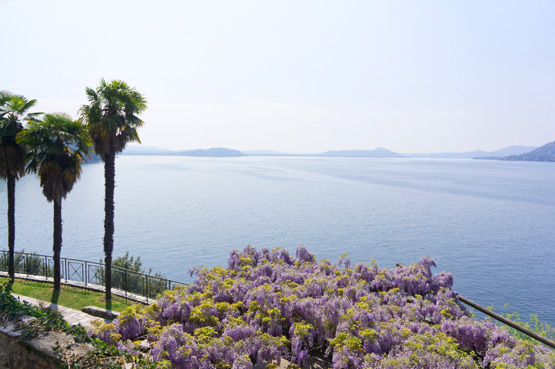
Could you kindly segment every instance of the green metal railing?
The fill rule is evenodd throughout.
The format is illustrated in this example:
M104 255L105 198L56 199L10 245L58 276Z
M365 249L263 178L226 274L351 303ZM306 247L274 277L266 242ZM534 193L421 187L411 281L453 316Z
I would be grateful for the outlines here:
M184 283L127 269L116 267L112 267L112 288L145 297L147 303L165 290L171 290L178 286L187 286ZM105 286L105 265L101 263L69 258L61 258L61 280L66 281L79 282L86 287L101 286ZM33 253L15 252L14 256L15 262L15 273L38 277L53 278L54 261L52 256L42 255ZM0 250L0 271L8 272L8 251Z

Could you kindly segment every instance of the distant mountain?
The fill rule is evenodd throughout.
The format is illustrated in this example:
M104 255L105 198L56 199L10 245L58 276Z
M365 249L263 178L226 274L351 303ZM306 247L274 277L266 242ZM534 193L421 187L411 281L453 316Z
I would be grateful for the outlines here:
M497 158L501 160L516 161L534 161L555 162L555 141L546 144L530 152L518 155L513 155L501 158Z
M377 158L400 157L405 157L402 155L383 148L378 148L374 150L349 150L329 151L318 154L292 154L275 151L266 150L254 151L248 151L242 152L237 150L226 148L218 148L187 150L182 150L176 151L146 146L128 146L122 153L122 155L145 155L154 156L158 155L181 156L210 157L230 157L253 156L305 156L309 157L313 156L324 157L373 157Z
M186 150L177 151L146 146L128 146L122 153L122 155L141 155L156 156L160 155L169 156L185 156L208 157L233 157L246 156L241 152L236 150L225 148L212 148L208 149Z
M212 148L210 149L184 150L179 151L175 154L185 156L210 157L238 157L245 156L245 154L237 150L230 149L226 148Z
M518 155L526 153L531 151L537 149L537 147L525 146L511 146L496 151L484 153L488 156L507 156ZM477 156L475 157L479 157L481 156Z
M171 150L166 149L162 149L150 146L127 146L121 154L124 155L147 155L151 156L162 155L176 155L176 152Z
M488 152L481 150L472 151L457 153L443 153L405 154L407 156L415 158L465 158L469 159L476 158L483 158L500 157L514 155L519 155L530 151L536 149L536 147L522 146L510 146L496 151Z
M378 158L401 157L406 157L398 153L380 147L373 150L347 150L329 151L319 154L312 155L312 156L327 157L371 157Z
M317 154L292 154L268 150L248 151L242 152L237 150L226 148L217 148L190 150L183 150L177 151L146 146L128 146L120 155L147 155L154 156L158 155L181 156L210 157L231 157L254 156L280 156L333 157L356 157L379 158L399 158L403 157L422 158L464 158L514 160L555 161L555 158L552 157L555 144L555 141L540 148L525 146L511 146L499 150L488 152L480 150L458 153L424 153L401 154L380 147L374 150L344 150L328 151ZM97 157L88 162L99 161Z

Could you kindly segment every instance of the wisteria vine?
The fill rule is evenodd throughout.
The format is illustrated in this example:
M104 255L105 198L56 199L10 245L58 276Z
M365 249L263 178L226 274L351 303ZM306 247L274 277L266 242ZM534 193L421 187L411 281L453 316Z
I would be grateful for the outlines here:
M258 363L279 363L282 357L302 368L318 357L335 369L376 368L555 368L555 354L545 347L519 340L491 322L474 320L457 299L452 289L453 276L449 273L432 274L431 268L436 266L432 259L424 257L417 263L390 269L381 268L373 261L369 264L360 263L352 267L347 257L333 264L326 260L317 261L304 247L298 247L295 259L284 249L256 249L249 246L241 252L236 250L231 253L227 268L221 267L197 269L197 280L186 288L165 292L154 305L142 308L135 306L125 311L113 323L97 327L95 333L104 341L117 345L119 349L134 352L145 345L155 361L174 368L207 369L249 369Z

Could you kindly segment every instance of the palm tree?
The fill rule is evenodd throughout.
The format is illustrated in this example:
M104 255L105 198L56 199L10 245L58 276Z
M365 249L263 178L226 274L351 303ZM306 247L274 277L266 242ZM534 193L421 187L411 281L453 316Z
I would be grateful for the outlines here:
M13 282L15 274L14 260L15 244L15 183L25 172L25 162L26 150L24 146L20 145L16 142L16 136L23 128L23 123L25 120L32 119L40 113L27 113L35 104L37 100L29 100L22 96L13 94L7 91L0 91L0 178L7 180L8 207L8 247L9 251L8 264L8 273L9 277Z
M81 107L81 116L86 125L94 145L94 149L104 162L105 182L105 218L104 227L105 231L104 238L106 297L107 302L111 300L111 272L113 245L114 223L115 154L122 152L128 142L133 141L140 142L137 129L145 123L137 116L147 108L147 102L144 96L121 80L107 82L102 78L99 85L95 91L91 88L85 88L89 103Z
M17 142L25 145L28 149L28 164L26 170L28 172L38 173L43 192L49 202L53 202L54 208L53 256L54 260L54 291L60 291L60 256L62 244L62 201L71 190L82 172L81 164L85 156L89 156L90 148L90 141L86 130L79 120L74 120L68 115L63 113L45 114L43 121L35 121L29 122L28 126L17 135Z

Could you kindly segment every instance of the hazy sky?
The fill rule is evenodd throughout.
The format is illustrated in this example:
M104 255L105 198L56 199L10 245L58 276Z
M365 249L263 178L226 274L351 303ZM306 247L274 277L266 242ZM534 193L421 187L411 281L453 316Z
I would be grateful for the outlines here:
M150 106L142 116L146 123L140 134L144 145L180 149L227 147L243 150L265 149L292 152L316 152L335 149L373 149L379 146L403 153L448 151L493 150L512 145L539 146L555 139L555 0L501 1L422 1L276 0L168 1L0 0L1 46L0 88L39 100L38 110L47 112L64 111L76 116L79 106L86 102L85 87L96 87L100 79L122 79L146 95Z

